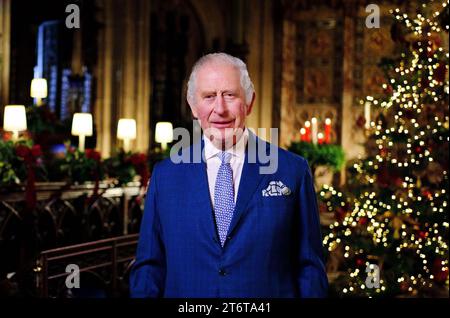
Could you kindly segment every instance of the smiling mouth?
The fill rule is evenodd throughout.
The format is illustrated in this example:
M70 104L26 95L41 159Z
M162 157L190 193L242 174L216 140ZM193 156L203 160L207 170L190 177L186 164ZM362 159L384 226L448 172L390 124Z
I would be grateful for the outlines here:
M213 122L211 123L213 127L220 128L227 128L232 127L234 121L232 120L224 122Z

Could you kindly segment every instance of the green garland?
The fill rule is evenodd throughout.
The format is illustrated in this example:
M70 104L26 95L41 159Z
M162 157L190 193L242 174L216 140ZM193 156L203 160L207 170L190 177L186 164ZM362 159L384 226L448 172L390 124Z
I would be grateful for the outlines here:
M335 171L339 171L342 167L345 161L345 154L341 146L332 144L317 144L317 145L307 142L302 141L298 142L294 142L289 146L288 150L301 156L305 158L310 166L312 171L314 172L318 166L326 166L331 168Z
M20 182L19 178L16 173L15 168L13 164L16 159L15 149L13 141L8 141L0 140L0 186L8 186L13 184L17 184Z
M101 161L100 153L92 149L86 149L86 151L80 151L78 148L72 147L66 142L66 155L62 158L54 160L51 164L54 168L54 172L51 176L52 181L60 181L62 180L81 184L87 181L93 181L102 180L105 174L104 167Z
M26 140L22 139L16 142L8 139L4 139L0 138L0 186L8 187L18 185L28 179L27 160L32 160L36 179L38 181L48 181L47 174L47 168L43 163L41 149L39 145L34 145L33 140Z

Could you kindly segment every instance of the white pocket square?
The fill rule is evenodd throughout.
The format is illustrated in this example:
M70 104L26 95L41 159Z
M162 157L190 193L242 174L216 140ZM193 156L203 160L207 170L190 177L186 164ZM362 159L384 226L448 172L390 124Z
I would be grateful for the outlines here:
M286 195L286 196L291 194L291 190L285 185L280 181L271 181L267 187L266 189L262 190L262 196L281 196Z

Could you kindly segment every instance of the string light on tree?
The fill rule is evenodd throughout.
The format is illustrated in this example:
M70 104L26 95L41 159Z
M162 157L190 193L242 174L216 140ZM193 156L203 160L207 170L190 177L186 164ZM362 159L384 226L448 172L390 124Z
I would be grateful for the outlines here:
M334 213L336 221L331 224L323 242L331 254L341 250L349 270L344 278L336 280L342 285L336 288L343 296L362 295L368 296L405 294L412 296L436 294L443 288L448 296L448 233L449 223L446 211L448 204L448 172L449 124L448 105L449 97L448 66L449 54L443 46L442 36L448 37L448 1L440 2L432 1L421 6L416 15L410 15L397 8L391 11L396 20L391 33L398 46L404 48L399 59L386 62L382 67L386 74L386 83L382 86L385 96L376 98L371 96L362 101L364 124L368 141L366 158L359 158L352 166L353 175L349 184L350 191L344 194L330 186L325 187L318 193L328 212ZM383 283L378 289L367 288L365 284L366 273L363 266L374 263L382 267L381 274L389 272L389 276L382 277Z

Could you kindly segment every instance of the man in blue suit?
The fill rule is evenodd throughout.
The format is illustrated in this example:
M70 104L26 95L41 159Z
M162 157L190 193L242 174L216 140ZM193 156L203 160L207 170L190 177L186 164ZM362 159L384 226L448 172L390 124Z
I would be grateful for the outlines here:
M130 277L130 291L132 297L252 297L276 298L283 297L325 297L327 293L327 279L324 267L318 210L311 172L305 159L259 139L245 125L246 116L250 114L255 97L254 89L245 64L239 59L223 53L205 55L194 65L188 84L187 98L193 114L198 119L203 130L203 139L188 148L189 158L194 158L196 151L202 154L200 162L187 162L177 163L171 157L155 165L148 189L136 258ZM264 164L257 155L261 149L277 158L277 169L268 174L261 173Z

